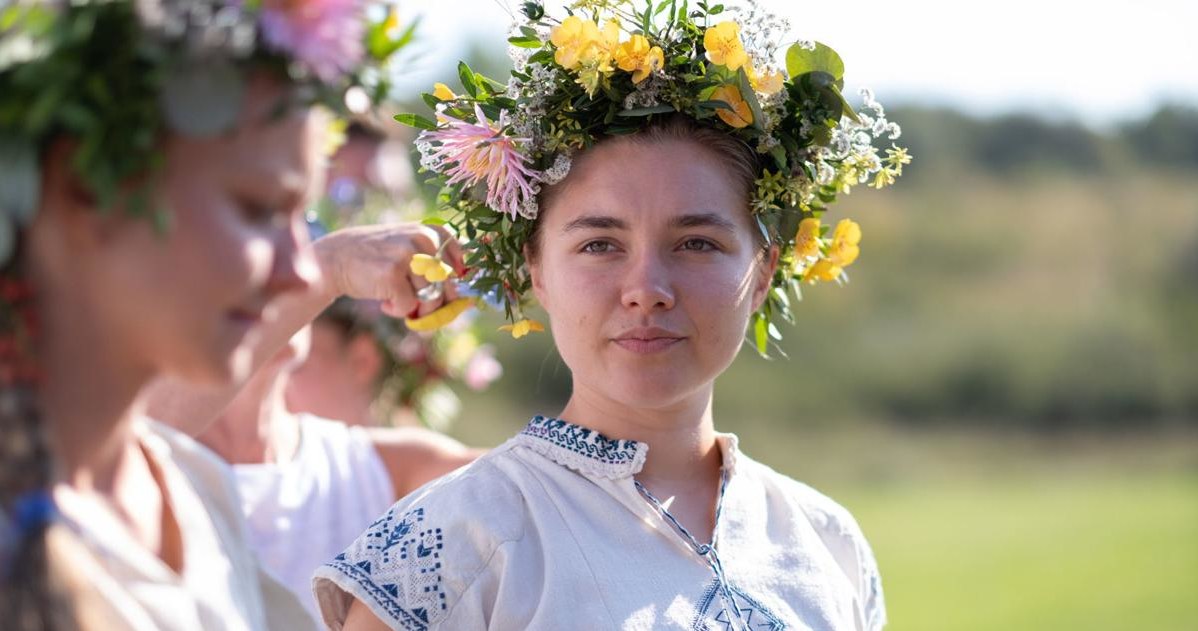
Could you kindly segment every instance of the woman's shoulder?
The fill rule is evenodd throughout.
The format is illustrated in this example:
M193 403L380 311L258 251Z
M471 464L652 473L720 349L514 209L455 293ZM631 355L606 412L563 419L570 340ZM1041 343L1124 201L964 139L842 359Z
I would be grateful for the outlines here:
M886 617L880 577L875 556L857 520L847 508L832 498L809 485L783 474L764 464L741 455L737 465L760 482L764 489L769 505L783 507L795 517L801 517L815 531L823 545L856 588L868 629L879 629L884 625Z
M400 500L374 522L351 545L315 573L314 588L324 621L332 628L339 628L355 598L367 605L376 616L401 629L424 628L445 618L505 545L524 538L526 501L508 460L508 445L504 445L462 468L429 483Z

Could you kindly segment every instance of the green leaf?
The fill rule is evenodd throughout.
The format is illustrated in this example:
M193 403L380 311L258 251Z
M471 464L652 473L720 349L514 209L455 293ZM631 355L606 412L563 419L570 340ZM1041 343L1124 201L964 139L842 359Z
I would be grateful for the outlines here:
M408 113L403 113L395 116L393 119L402 124L410 126L419 129L431 131L437 128L436 124L432 121L420 115Z
M535 49L539 48L544 44L538 37L512 37L507 40L509 44L520 48Z
M759 313L755 313L753 317L754 323L754 331L756 350L760 355L765 356L768 354L769 325L767 319Z
M659 105L650 107L638 108L623 110L618 113L619 116L630 117L646 116L654 114L673 112L677 110L671 105Z
M468 95L474 98L478 98L479 91L479 87L476 81L476 75L464 61L459 63L458 68L459 78Z
M844 73L844 64L838 53L831 48L817 41L814 51L806 49L795 43L788 49L786 57L787 71L792 78L798 77L809 72L824 72L830 74L837 80L842 80Z
M753 117L752 126L756 129L764 131L764 116L759 102L744 68L739 69L739 88L743 99L749 106Z

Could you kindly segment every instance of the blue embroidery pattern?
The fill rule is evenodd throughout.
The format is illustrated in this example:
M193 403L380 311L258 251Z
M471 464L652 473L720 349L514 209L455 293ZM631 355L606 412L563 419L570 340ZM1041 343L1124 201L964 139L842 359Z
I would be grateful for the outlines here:
M639 447L637 441L610 439L598 432L561 420L536 415L521 433L525 435L541 439L562 448L606 464L622 464L634 462Z
M700 602L697 615L692 625L692 631L732 631L739 627L734 627L727 608L719 597L720 591L718 581L713 581ZM736 587L730 588L741 618L751 631L784 631L786 627L778 618L761 604Z
M367 560L357 561L347 553L340 554L329 565L353 579L380 606L407 631L426 631L434 614L446 610L446 596L440 572L443 537L441 528L421 528L425 513L423 508L417 508L397 517L393 510L371 524L356 547L361 546Z

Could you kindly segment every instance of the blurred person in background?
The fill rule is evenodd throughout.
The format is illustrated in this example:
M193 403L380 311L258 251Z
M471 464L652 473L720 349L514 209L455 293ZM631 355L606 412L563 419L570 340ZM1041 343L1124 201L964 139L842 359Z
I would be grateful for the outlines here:
M304 327L284 349L257 371L217 421L198 438L231 464L248 526L251 545L263 563L316 615L309 582L316 568L351 542L355 536L397 500L425 483L472 461L478 453L445 436L424 428L347 425L335 418L288 410L284 393L295 389L288 379L308 355L312 328ZM374 392L375 375L363 384L366 393ZM336 369L328 377L340 379Z
M381 312L378 302L340 297L257 371L218 418L198 439L231 464L253 547L264 566L293 591L315 617L317 612L310 585L315 568L339 552L393 503L425 483L472 461L480 453L425 427L391 427L398 420L444 428L460 408L448 382L463 379L473 389L483 389L501 371L488 347L481 346L465 318L440 332L416 333ZM376 161L387 145L383 136L355 123L330 163L330 182L324 203L336 209L332 218L343 223L361 218L369 194L382 208L390 208L411 190L393 186L381 189ZM320 222L309 222L314 238L326 232ZM405 159L391 168L411 175Z
M230 631L313 628L298 600L261 569L246 539L238 498L223 463L191 438L152 421L146 414L146 385L160 375L212 387L243 381L270 352L341 293L386 300L384 308L400 315L433 313L453 294L418 303L415 280L394 271L416 252L439 253L443 234L417 225L330 235L320 248L308 248L303 212L319 187L328 118L314 107L317 93L340 97L363 66L382 63L398 46L389 14L366 16L355 5L330 3L299 16L296 6L117 1L98 3L15 3L0 9L0 256L0 612L9 631L60 629ZM314 27L328 39L309 38ZM373 33L370 51L360 42Z

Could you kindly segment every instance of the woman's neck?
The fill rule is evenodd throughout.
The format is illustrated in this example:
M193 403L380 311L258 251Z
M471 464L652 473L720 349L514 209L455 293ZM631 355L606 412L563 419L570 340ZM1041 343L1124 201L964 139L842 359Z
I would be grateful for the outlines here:
M133 421L143 413L138 394L154 375L153 367L136 360L125 345L105 333L101 324L81 305L71 304L70 291L50 292L39 301L38 311L42 324L39 343L39 360L43 373L38 395L49 444L57 460L59 479L81 490L92 491L111 497L129 459L140 457L134 446Z
M643 481L653 481L671 486L691 482L706 484L710 476L701 474L718 472L722 459L716 440L711 411L712 387L669 406L653 409L635 408L606 396L599 392L576 383L571 399L561 414L561 418L597 431L611 438L634 440L649 446L646 462L637 477Z
M300 438L299 419L287 410L285 396L287 373L282 368L268 365L261 369L229 405L219 419L200 437L200 441L215 451L231 464L287 463L293 459L298 449Z

